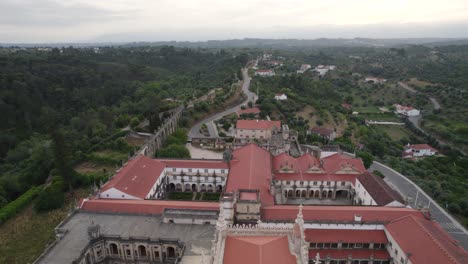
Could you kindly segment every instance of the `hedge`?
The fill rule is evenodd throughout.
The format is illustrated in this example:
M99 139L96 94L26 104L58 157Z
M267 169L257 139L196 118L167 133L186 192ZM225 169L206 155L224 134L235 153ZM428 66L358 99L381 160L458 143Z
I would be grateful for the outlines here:
M0 224L2 224L14 216L19 212L33 200L40 192L40 187L33 187L30 189L22 195L15 200L9 203L2 208L0 210Z

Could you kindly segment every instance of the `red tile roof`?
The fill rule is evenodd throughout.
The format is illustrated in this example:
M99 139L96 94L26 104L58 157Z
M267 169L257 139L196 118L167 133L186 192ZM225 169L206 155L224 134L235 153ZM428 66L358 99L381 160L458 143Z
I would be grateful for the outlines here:
M319 135L328 137L329 136L334 132L333 130L325 127L316 126L310 129L313 133L319 134Z
M427 144L415 144L407 146L412 149L418 150L427 149L434 151L438 151L436 149Z
M238 263L247 264L296 264L296 257L292 255L289 249L289 245L287 236L229 236L226 238L223 262L225 264L240 264Z
M400 207L360 206L304 206L303 209L304 221L328 222L336 222L347 223L354 222L354 216L358 215L362 217L361 222L366 223L386 223L407 215L412 215L423 218L423 214L419 211L410 208ZM286 205L276 205L274 206L267 206L262 208L262 220L267 221L284 221L291 222L295 220L297 215L298 206Z
M257 107L252 107L254 108L248 108L241 110L237 111L237 113L239 116L243 114L258 114L262 111Z
M277 121L259 120L237 120L236 127L237 129L258 130L270 130L274 128L272 127L276 127L277 129L281 129L281 121Z
M309 153L307 153L297 158L292 157L285 153L283 153L273 157L273 171L277 172L281 170L282 168L287 167L292 170L296 172L306 172L310 169L315 167L320 168L321 166L320 161L315 157Z
M421 263L468 263L468 253L451 238L448 235L438 224L430 220L418 218L411 215L396 220L386 225L386 229L406 254L410 254L409 258L411 262L416 264Z
M311 249L309 252L309 258L314 260L318 252L321 259L326 259L328 255L332 259L340 259L347 260L349 255L351 255L353 259L369 259L372 255L374 259L383 260L389 260L391 255L385 250L358 249L328 249L318 250Z
M114 188L122 192L135 197L143 199L147 196L153 186L165 168L165 164L156 160L148 158L144 155L140 155L130 161L113 177L101 188L101 192Z
M197 169L195 168L205 169L203 168L210 169L228 169L228 164L226 163L222 160L199 160L195 159L187 160L174 160L162 159L158 159L158 161L163 162L167 167L176 168L192 168Z
M391 189L389 185L380 177L370 173L367 171L357 176L357 178L367 191L372 198L377 204L377 205L384 206L395 201L399 202L403 204L404 202L403 198L395 190Z
M387 243L388 241L384 231L382 230L354 230L332 229L305 229L305 237L306 241L310 242L331 243L337 242L341 241L347 243Z
M155 215L162 214L164 210L168 208L177 209L189 209L208 210L219 211L219 202L203 202L181 201L153 200L128 200L106 199L94 199L92 200L84 201L80 209L83 211L91 212L114 213L140 214L145 215Z
M260 198L263 205L273 205L274 201L269 189L271 177L271 156L268 151L254 144L249 144L233 151L233 158L231 161L230 171L226 187L226 192L234 192L240 189L258 189L260 192Z
M367 171L366 170L363 163L361 159L357 158L353 158L337 153L330 156L326 157L321 160L326 173L328 173L332 174L344 169L349 168L356 171L361 173L365 171Z

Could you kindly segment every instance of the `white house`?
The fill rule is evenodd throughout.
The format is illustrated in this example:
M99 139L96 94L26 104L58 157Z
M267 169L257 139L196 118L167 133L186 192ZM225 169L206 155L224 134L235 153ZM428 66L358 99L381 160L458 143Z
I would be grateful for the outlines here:
M416 116L420 115L420 110L414 108L410 106L403 106L398 104L394 104L395 109L395 113L398 114L404 115L409 117Z
M302 64L300 68L297 72L298 74L302 74L303 73L311 68L311 65L309 64Z
M327 72L331 70L333 70L337 67L334 65L317 65L319 66L315 67L314 71L318 72L320 76L322 76L326 75Z
M436 155L438 151L432 147L426 144L416 144L412 145L408 144L405 148L404 152L403 153L403 158L421 157L432 156Z
M370 76L365 78L365 82L371 82L371 81L376 84L380 84L386 82L387 80L382 78L372 77Z
M257 70L255 73L256 76L267 77L275 76L275 74L274 70L270 69L265 69L267 70Z
M274 99L277 100L287 100L287 95L283 93L276 93Z

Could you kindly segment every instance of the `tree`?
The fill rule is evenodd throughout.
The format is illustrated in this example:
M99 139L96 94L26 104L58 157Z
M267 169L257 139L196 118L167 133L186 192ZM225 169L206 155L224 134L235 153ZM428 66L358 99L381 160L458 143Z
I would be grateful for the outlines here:
M191 158L190 153L188 149L183 145L177 145L173 144L163 148L157 150L155 156L159 158Z
M361 158L363 162L366 169L367 169L372 165L374 158L370 153L363 151L359 151L356 153L357 157Z
M53 146L55 165L61 175L68 186L68 190L73 194L73 185L72 187L73 175L74 175L70 164L70 154L67 148L63 134L58 129L54 129L52 133L52 137L54 145Z

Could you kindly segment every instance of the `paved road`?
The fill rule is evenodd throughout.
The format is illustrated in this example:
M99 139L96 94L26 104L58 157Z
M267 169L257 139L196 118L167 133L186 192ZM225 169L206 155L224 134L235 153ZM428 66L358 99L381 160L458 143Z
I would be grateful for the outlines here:
M455 239L459 241L462 247L466 250L468 250L468 232L460 223L449 214L412 181L389 167L377 162L375 162L371 165L370 170L378 170L385 175L385 181L387 182L401 193L405 197L410 201L409 204L414 208L430 207L428 208L434 220L439 223L446 232Z
M242 105L246 104L250 101L255 101L256 95L255 93L249 91L250 82L251 78L248 75L248 68L243 69L243 83L242 90L247 96L246 100L240 104L228 109L224 111L211 116L199 122L192 127L189 132L188 136L190 140L194 137L206 137L199 132L202 124L207 124L208 129L210 133L210 137L217 137L217 131L214 126L213 121L219 119L228 114L234 113L240 109Z

